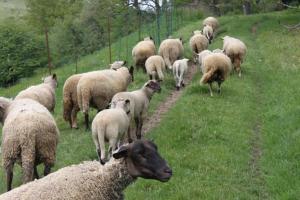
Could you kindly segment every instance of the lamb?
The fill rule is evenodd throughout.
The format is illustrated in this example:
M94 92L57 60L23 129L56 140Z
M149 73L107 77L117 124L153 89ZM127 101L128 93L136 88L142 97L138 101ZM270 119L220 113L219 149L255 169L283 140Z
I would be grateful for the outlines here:
M47 108L50 112L54 111L56 101L55 100L55 89L57 86L57 78L56 73L52 75L47 77L43 79L43 83L38 85L32 86L20 92L19 93L15 98L16 99L22 99L27 98L32 99L38 102Z
M145 83L141 89L130 92L120 92L114 95L112 99L112 103L116 101L118 101L118 99L129 99L131 105L130 109L131 117L130 130L132 127L135 121L135 131L137 139L141 139L143 123L146 117L150 101L155 92L160 92L161 90L160 84L156 81L150 80ZM133 137L129 134L128 141L131 142Z
M209 41L209 43L210 45L213 38L213 32L214 34L213 29L210 25L205 25L203 29L203 36L204 34Z
M63 116L64 120L70 123L70 127L73 128L77 129L78 128L77 121L77 114L80 110L77 100L77 86L79 81L83 74L77 74L70 76L65 82L63 88ZM109 65L111 70L112 69L116 70L121 67L125 66L127 62L125 61L115 61L115 62Z
M172 66L174 62L182 57L184 48L183 47L183 43L182 38L177 38L179 39L165 39L160 45L158 54L163 57L164 60L166 65L169 69L172 69Z
M100 165L97 161L86 161L80 164L66 167L41 179L32 182L15 189L0 196L0 200L30 200L35 199L54 200L78 199L101 200L115 200L124 199L123 190L128 186L134 182L140 177L147 179L151 179L158 180L162 182L166 182L172 177L172 171L164 159L160 155L157 150L157 146L153 142L146 140L141 140L122 146L112 154L114 158L104 165Z
M130 122L129 116L126 115L130 113L130 99L120 99L112 103L115 104L109 109L103 110L96 115L92 123L92 133L93 139L99 159L101 164L105 164L105 141L108 141L109 145L109 149L108 151L109 153L107 161L111 157L112 151L115 151L120 145L120 143L123 139L124 135L127 131L129 135L128 127L129 129L129 120Z
M126 91L128 86L133 80L133 66L129 69L126 67L122 67L116 70L103 70L91 72L82 75L78 83L77 88L77 99L80 110L85 114L85 119L86 129L89 129L89 107L91 106L98 109L98 111L102 110L108 107L109 103L111 100L114 94L118 93L116 92Z
M145 64L147 73L149 76L150 80L156 80L161 81L165 78L164 77L163 71L165 71L165 63L162 57L158 55L155 55L148 58Z
M178 90L179 90L181 86L183 87L185 86L184 79L184 75L187 73L188 67L191 63L190 63L189 59L183 58L185 59L178 60L174 62L173 67L173 73L176 84L177 91Z
M203 24L203 26L207 25L211 26L214 32L215 32L219 25L219 23L217 19L213 17L206 17L208 18L204 19Z
M213 96L212 89L212 83L217 81L218 85L218 93L221 93L221 85L225 80L229 74L231 70L231 63L229 57L228 57L222 53L213 53L211 54L206 56L202 61L202 67L203 75L200 81L201 85L202 84L208 83L209 85L210 95Z
M208 40L204 35L200 34L194 34L190 39L190 46L194 56L194 61L195 63L197 59L195 55L208 48L209 41Z
M240 40L229 36L225 36L223 39L223 49L225 54L230 58L235 70L239 75L240 78L241 76L241 64L246 54L247 49L245 44Z
M44 174L45 176L50 173L51 169L55 162L57 142L58 143L59 132L54 119L49 111L41 104L31 99L24 99L12 100L0 97L0 120L3 124L2 137L2 160L3 166L6 172L7 182L7 191L11 190L12 186L13 172L14 162L21 164L23 173L23 184L31 181L35 178L39 178L37 170L37 165L41 163L45 164Z
M145 40L143 41L141 41L135 45L132 51L132 55L134 62L135 65L137 69L141 67L145 70L145 63L147 59L148 58L156 53L156 49L155 44L151 36L143 39Z

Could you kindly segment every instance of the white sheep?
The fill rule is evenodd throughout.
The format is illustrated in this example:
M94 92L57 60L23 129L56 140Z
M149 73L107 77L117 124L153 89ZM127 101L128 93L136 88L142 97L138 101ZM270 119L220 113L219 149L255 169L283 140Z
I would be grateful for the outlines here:
M221 93L221 85L225 80L228 76L231 70L231 62L229 58L229 57L222 53L211 53L203 58L202 63L202 67L203 75L200 81L200 84L204 84L208 83L209 85L210 95L213 96L212 89L212 83L217 81L218 85L218 93Z
M162 81L164 79L164 75L163 73L165 70L165 63L162 57L158 55L154 55L154 56L149 57L146 61L145 65L147 73L149 76L150 80L155 80Z
M81 164L65 167L41 179L34 181L1 195L0 200L65 200L71 199L94 200L115 200L124 199L123 190L135 181L140 177L150 179L158 180L162 182L166 182L172 177L172 170L158 152L155 144L146 140L144 141L140 140L127 145L121 146L117 151L112 154L114 158L104 165L100 165L98 161L86 161Z
M216 49L215 49L211 52L216 53L224 53L224 51L218 48Z
M55 89L57 86L57 78L56 73L52 75L47 77L43 79L43 83L38 85L32 86L20 92L19 93L15 98L16 99L22 99L27 98L32 99L38 102L44 106L51 112L53 112L55 107Z
M217 19L213 17L208 17L204 19L203 22L203 26L208 25L212 27L214 32L215 32L219 25L219 23Z
M115 61L111 64L109 64L110 69L114 69L115 70L121 68L119 67L124 67L127 63L127 61Z
M225 36L223 39L223 49L225 54L230 58L235 70L239 75L240 78L241 76L241 64L246 54L247 48L245 44L240 40L229 36Z
M144 40L136 44L132 50L132 55L134 62L135 65L137 69L141 67L145 70L145 63L147 59L148 58L156 53L156 49L155 44L151 36L146 38L144 38Z
M209 43L210 45L213 38L213 33L214 35L213 28L209 25L205 25L203 29L203 36L204 34L209 41Z
M133 80L133 66L129 69L126 67L122 67L116 70L103 70L91 72L82 75L78 83L77 88L77 99L80 110L85 114L85 119L86 129L89 129L89 110L90 106L94 107L99 111L104 109L108 107L111 100L113 96L117 93L122 91L126 91L128 86Z
M181 86L184 87L185 85L184 81L184 77L188 70L188 66L192 63L189 63L189 59L185 58L180 60L175 61L172 68L173 68L173 73L176 84L177 91L178 90L179 90Z
M197 60L199 64L200 70L203 74L204 73L203 70L203 66L202 68L204 58L209 55L213 53L209 50L205 50L196 55L197 56Z
M115 151L119 147L122 140L126 132L130 133L128 131L130 119L130 99L119 99L118 101L114 101L110 109L106 109L99 112L95 117L92 123L92 133L93 139L100 162L103 164L107 161L106 160L105 141L108 141L109 145L108 155L107 160L109 160L112 154L112 151Z
M196 55L201 52L207 49L208 47L209 42L207 38L202 34L195 34L190 38L189 45L190 43L190 47L194 56L194 61L195 63L197 59L198 58L194 55Z
M118 99L129 99L131 105L130 109L131 117L131 128L132 130L132 126L135 122L135 132L137 139L141 139L142 131L142 127L145 119L147 115L149 104L152 97L156 92L160 92L161 90L160 84L156 81L150 80L145 83L142 88L131 92L120 92L114 95L112 99L112 103L116 101L118 101ZM129 134L128 141L131 142L133 137L132 138Z
M158 54L163 57L164 60L166 65L169 69L172 69L172 66L173 64L176 60L181 58L183 54L183 50L184 51L182 38L177 38L179 39L165 39L160 45Z
M33 180L34 178L38 178L37 165L41 163L45 164L44 174L45 176L50 173L51 168L55 162L57 142L58 143L59 132L54 119L49 111L41 104L31 99L24 99L12 100L0 97L0 120L3 124L2 135L2 160L3 166L6 172L7 180L7 190L11 190L12 184L14 162L21 164L23 173L23 184Z

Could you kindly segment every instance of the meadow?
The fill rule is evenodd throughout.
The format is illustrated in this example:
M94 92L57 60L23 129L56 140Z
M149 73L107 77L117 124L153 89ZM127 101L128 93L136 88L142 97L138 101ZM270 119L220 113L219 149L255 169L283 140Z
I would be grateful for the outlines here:
M139 180L128 188L125 193L126 199L147 199L151 200L170 199L296 199L300 197L300 168L299 164L300 152L299 105L300 93L299 89L300 43L299 31L289 31L281 26L278 22L285 24L295 24L299 22L300 14L297 10L247 16L227 16L219 18L221 25L218 36L208 48L213 49L222 47L221 37L227 35L239 38L244 41L248 48L247 58L242 65L243 74L241 79L234 74L224 83L221 95L209 96L208 86L200 86L199 82L201 74L197 72L192 81L185 89L182 96L163 118L162 122L145 136L154 140L158 146L161 154L166 158L173 170L174 174L171 180L164 184L149 180ZM82 114L79 115L80 129L72 131L62 117L62 87L66 78L75 73L75 64L69 64L54 70L59 80L59 85L56 91L57 103L54 115L60 131L60 138L57 154L57 161L53 171L72 164L76 164L86 160L93 160L97 158L90 132L84 130ZM79 73L107 67L107 48L90 55L83 57L79 62ZM41 83L41 77L47 75L47 69L39 69L32 78L25 78L13 87L0 89L0 96L13 97L21 90L31 85ZM173 76L169 73L162 85L162 93L153 97L151 104L150 115L174 88ZM185 44L185 56L192 57L188 45L188 41L192 31L199 28L201 23L200 18L199 21L188 23L180 28L173 36L183 36ZM136 73L135 80L128 90L133 90L141 87L148 77L140 71ZM20 167L16 165L13 188L21 184L21 178ZM0 193L5 192L6 185L4 171L0 169ZM135 33L123 39L132 46L137 42ZM115 56L120 48L119 43L115 43L112 49ZM120 59L130 59L124 50L120 54Z

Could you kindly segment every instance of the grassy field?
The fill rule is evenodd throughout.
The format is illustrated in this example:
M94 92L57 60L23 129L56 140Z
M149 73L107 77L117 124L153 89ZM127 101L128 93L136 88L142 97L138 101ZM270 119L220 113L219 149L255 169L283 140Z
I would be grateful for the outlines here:
M200 73L197 73L193 80L177 103L167 114L159 126L146 137L151 138L159 145L159 150L173 168L174 175L170 182L164 184L153 181L140 179L126 190L126 199L196 199L297 199L300 195L300 168L299 163L300 153L299 149L300 143L299 119L300 108L299 104L300 94L298 85L300 60L300 42L299 31L288 31L278 24L279 19L283 24L294 24L299 22L300 13L290 11L248 16L232 16L220 18L222 34L211 44L210 49L221 48L222 43L221 36L230 35L242 39L248 47L247 57L242 66L244 76L240 79L234 74L223 85L222 94L210 98L207 86L199 86ZM96 159L95 149L89 132L84 132L82 115L79 119L81 127L79 130L70 130L68 124L63 121L62 114L62 87L66 78L74 73L74 65L70 64L55 70L59 78L59 87L57 91L57 106L54 114L61 133L57 156L57 161L54 170L68 165L86 160ZM94 70L107 64L107 48L92 55L84 57L79 63L79 72ZM6 89L1 89L0 96L13 96L26 87L40 82L41 74L46 74L46 70L41 69L34 77L21 80L21 83ZM173 88L173 81L170 74L163 84L163 92L152 99L150 114L154 111L159 102L163 101ZM188 47L188 40L193 30L199 28L200 21L188 24L176 32L175 36L183 36L185 40L185 46ZM139 72L129 90L140 87L147 77ZM20 167L15 167L14 187L20 185L21 181ZM0 193L5 191L5 177L2 169L0 175ZM131 47L135 42L136 35L131 35L128 39ZM257 30L255 34L250 31L255 24ZM119 47L116 43L113 47L115 54ZM127 57L123 50L121 58ZM187 47L186 56L191 54Z
M18 17L23 15L25 11L25 4L24 0L0 0L0 20L10 17Z

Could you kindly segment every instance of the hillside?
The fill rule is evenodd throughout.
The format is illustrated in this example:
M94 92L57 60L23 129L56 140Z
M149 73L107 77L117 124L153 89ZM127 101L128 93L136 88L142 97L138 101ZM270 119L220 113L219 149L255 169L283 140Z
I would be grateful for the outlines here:
M159 126L146 135L157 143L161 154L167 159L174 172L174 176L169 182L164 184L153 181L140 179L126 190L126 199L196 199L297 199L300 195L300 185L299 148L300 144L299 117L300 108L299 104L300 94L298 85L300 60L299 31L288 31L280 25L278 21L284 24L294 24L299 23L300 12L285 11L248 16L228 16L220 18L220 34L209 48L222 48L221 36L230 35L242 39L248 47L247 57L242 66L243 74L242 78L238 78L236 74L232 75L223 85L222 94L210 98L207 86L199 86L200 72L196 73L191 84L187 86L180 98L164 117ZM94 145L90 133L84 130L82 116L79 117L80 125L80 130L70 130L68 124L62 119L62 89L64 81L75 71L74 65L70 64L55 70L59 78L59 86L57 90L57 104L54 115L60 130L60 141L57 154L57 162L53 170L75 163L97 158ZM103 68L107 65L107 48L82 58L79 63L79 73ZM40 83L41 76L47 73L47 69L41 69L31 78L24 79L18 84L8 89L1 89L0 96L7 96L12 97L20 91L30 85ZM154 96L151 105L151 115L157 107L170 93L174 89L173 76L168 74L161 94ZM188 41L192 31L199 28L201 20L188 24L177 31L173 36L182 36L185 42L186 56L190 56ZM147 78L142 72L138 72L129 90L139 88ZM16 166L16 172L14 176L14 187L21 184L20 167ZM4 171L0 170L0 193L5 191L5 181ZM129 46L133 46L136 42L136 35L128 36ZM113 53L121 49L116 42L113 46ZM123 49L119 58L126 59L126 53Z
M22 16L24 14L25 10L25 2L22 0L0 0L0 20L5 18L12 17Z

